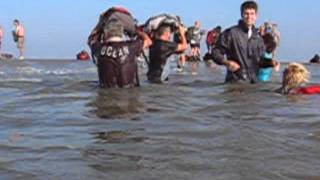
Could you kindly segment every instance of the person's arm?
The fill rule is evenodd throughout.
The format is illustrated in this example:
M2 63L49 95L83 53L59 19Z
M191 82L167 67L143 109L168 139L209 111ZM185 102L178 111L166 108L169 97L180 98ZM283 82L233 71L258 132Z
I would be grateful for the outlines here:
M229 35L230 37L229 31L226 31L220 35L217 42L215 47L213 48L212 53L214 62L218 64L218 65L222 65L226 66L229 71L234 72L240 69L240 65L235 61L233 60L229 60L225 59L225 56L228 50L230 50L230 44Z
M263 59L259 61L259 67L262 68L268 68L273 67L271 68L278 66L279 63L277 61L273 59L271 60L267 60Z
M137 29L136 34L137 32L137 34L143 41L143 49L147 48L152 45L152 41L148 35L144 32L140 30Z
M179 33L181 38L181 42L179 43L177 48L177 52L182 52L186 50L187 48L187 43L185 35L185 31L184 27L180 26L179 27Z

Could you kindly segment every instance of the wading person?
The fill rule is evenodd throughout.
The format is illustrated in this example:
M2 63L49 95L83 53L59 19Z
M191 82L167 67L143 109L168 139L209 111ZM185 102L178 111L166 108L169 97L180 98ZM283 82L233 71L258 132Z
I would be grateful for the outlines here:
M13 30L14 41L17 43L17 47L19 51L19 59L22 60L24 59L24 53L25 49L24 45L25 41L25 30L23 26L22 25L19 20L15 19L13 23L14 25L14 32Z
M259 36L258 31L255 27L255 24L257 20L258 6L255 1L245 1L241 6L241 19L237 25L225 30L220 36L212 52L213 58L217 64L226 66L227 69L226 82L237 82L241 81L251 83L257 83L257 74L260 67L272 67L276 66L277 62L273 60L266 64L262 63L265 50L263 39Z
M136 58L141 52L145 48L149 47L152 43L151 39L149 38L147 34L141 31L137 30L136 34L139 38L136 40L131 40L127 41L124 37L124 29L122 24L118 19L113 19L107 22L104 30L106 39L104 43L97 42L99 45L95 45L98 50L97 64L100 84L101 87L112 88L110 87L130 88L134 87L139 86L138 69Z
M182 52L187 48L187 44L185 36L185 31L184 27L180 26L179 27L179 33L181 38L181 42L179 44L175 42L170 41L171 39L172 31L170 26L168 25L161 25L157 30L155 34L155 38L151 47L150 46L149 54L150 62L149 66L149 70L147 74L148 80L152 83L161 83L168 80L169 71L168 66L169 68L167 60L171 55L177 53Z

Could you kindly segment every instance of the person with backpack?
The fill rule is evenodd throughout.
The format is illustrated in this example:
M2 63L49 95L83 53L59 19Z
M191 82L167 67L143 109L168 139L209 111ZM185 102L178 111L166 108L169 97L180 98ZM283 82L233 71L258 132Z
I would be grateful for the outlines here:
M24 52L25 48L24 50L25 36L25 30L23 26L22 25L19 20L15 19L13 22L14 26L13 37L14 35L14 40L17 44L17 47L19 51L19 59L22 60L24 59Z
M108 16L101 16L100 21L89 37L88 41L97 66L100 86L104 88L110 88L114 87L125 88L130 88L139 86L138 67L136 60L136 57L140 54L142 50L149 47L152 43L152 42L148 35L136 28L134 31L131 27L129 33L128 31L133 20L130 13L121 8L119 12L117 9L110 9L107 12ZM132 36L136 34L137 38L131 38L126 37L130 32ZM111 16L116 12L118 16Z
M207 33L206 42L208 53L212 54L211 53L212 49L214 48L217 40L221 32L221 28L222 30L221 26L218 26L214 28Z
M263 40L266 49L263 55L263 59L262 61L268 62L272 62L273 58L274 60L276 50L279 45L280 38L280 34L275 25L271 23L267 22L264 25L259 28L259 33ZM259 81L262 82L268 82L270 81L273 70L278 71L280 70L280 63L276 62L275 66L274 67L260 68L257 76Z
M187 48L187 44L185 36L185 29L181 24L177 27L181 38L181 42L179 43L173 42L169 40L171 40L172 32L173 32L172 27L170 24L162 23L157 29L154 33L154 36L153 43L149 50L149 56L150 60L149 65L149 69L147 74L148 80L152 83L163 83L163 82L168 80L168 78L170 70L170 66L168 60L169 57L173 54L177 53L182 52Z
M227 70L226 78L226 82L235 82L256 83L258 82L257 75L260 68L273 67L278 63L274 60L270 61L263 61L263 56L266 49L262 38L259 36L258 31L255 27L255 24L257 20L258 8L258 4L254 1L245 1L241 6L241 19L237 25L227 29L220 35L215 47L212 51L213 59L217 64L226 66Z
M191 59L195 61L200 61L200 45L202 37L205 33L205 31L203 30L201 30L201 25L199 21L196 21L194 25L194 26L188 28L187 32L190 45L191 49L191 53L190 58Z

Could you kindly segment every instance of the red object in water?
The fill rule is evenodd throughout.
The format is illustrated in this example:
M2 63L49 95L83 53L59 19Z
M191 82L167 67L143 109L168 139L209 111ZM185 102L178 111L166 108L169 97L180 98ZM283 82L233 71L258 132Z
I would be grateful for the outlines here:
M77 59L83 61L89 60L90 58L89 54L85 51L81 51L81 52L77 54Z
M298 88L295 91L295 93L300 94L311 95L320 94L320 85L312 85L314 86L310 86Z

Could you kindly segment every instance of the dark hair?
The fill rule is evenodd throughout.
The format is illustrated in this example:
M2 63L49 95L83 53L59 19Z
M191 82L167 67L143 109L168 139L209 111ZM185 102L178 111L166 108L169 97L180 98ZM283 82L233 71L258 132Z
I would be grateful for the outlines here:
M14 23L18 23L19 24L20 23L18 19L14 19Z
M158 38L164 34L167 30L171 30L169 31L172 32L170 25L164 24L163 24L157 29L156 33L156 37Z
M241 15L243 14L246 9L254 9L257 13L258 11L258 4L254 1L245 1L241 6Z

